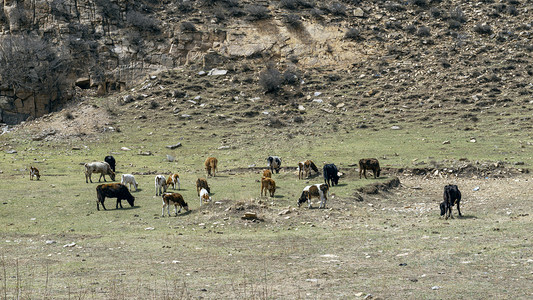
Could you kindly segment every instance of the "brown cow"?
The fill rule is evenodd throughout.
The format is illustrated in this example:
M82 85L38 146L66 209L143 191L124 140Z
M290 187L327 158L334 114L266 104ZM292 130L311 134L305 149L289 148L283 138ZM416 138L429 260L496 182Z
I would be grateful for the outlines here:
M208 185L207 180L204 178L198 178L196 182L196 184L198 196L200 196L200 191L203 187L204 188L206 189L208 193L210 193L210 189Z
M262 177L268 178L272 178L272 172L270 170L266 169L262 171L264 172L263 173Z
M99 210L99 205L101 204L105 211L106 209L104 203L106 197L111 198L117 198L116 210L120 204L120 208L123 208L121 201L123 199L127 200L129 204L133 207L135 198L131 194L126 186L122 184L118 183L112 183L108 184L101 184L96 187L97 195L97 210Z
M207 174L207 176L216 176L216 173L218 161L217 158L213 157L208 157L205 162L205 167ZM211 173L212 171L212 175Z
M184 200L182 195L178 193L164 193L162 196L163 205L162 208L162 218L164 215L164 210L166 206L167 208L167 212L169 217L170 216L170 212L169 211L170 205L174 205L175 207L175 215L177 216L180 211L181 213L181 208L183 208L187 211L189 211L188 205ZM177 206L181 206L180 207L179 211L177 210Z
M270 195L270 197L274 197L274 194L276 189L276 185L274 180L270 178L265 178L264 176L261 180L261 196L263 196L263 190L266 197L268 191Z
M31 166L30 169L30 180L33 180L34 175L38 181L40 178L39 170L35 167Z
M366 180L367 177L366 174L366 170L372 170L373 172L374 178L376 178L380 176L380 171L381 171L378 160L374 158L369 158L365 159L361 159L359 162L359 170L360 180L361 178L361 174L363 174Z
M318 169L314 163L314 162L310 160L306 160L298 163L298 169L299 173L298 178L301 179L307 178L309 177L311 170L311 169L317 173L318 173Z
M170 175L169 176L166 181L167 186L172 186L175 191L176 188L176 182L178 185L178 190L180 190L180 182L179 175L176 173Z

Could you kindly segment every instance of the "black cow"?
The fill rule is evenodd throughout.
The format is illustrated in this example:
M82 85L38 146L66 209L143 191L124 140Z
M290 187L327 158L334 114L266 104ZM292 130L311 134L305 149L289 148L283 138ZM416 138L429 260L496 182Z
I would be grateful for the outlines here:
M452 212L452 208L456 203L459 216L462 216L460 209L461 193L456 185L446 185L444 188L444 193L443 195L444 201L440 204L441 216L446 215L444 219L448 219L449 217L453 218Z
M108 163L113 171L114 173L115 171L116 162L113 156L106 156L104 160L104 161Z
M281 159L277 156L269 156L267 159L268 164L267 167L269 167L272 173L274 172L274 169L278 174L281 167Z
M123 199L127 200L129 204L133 207L135 198L131 194L126 186L122 184L118 183L113 183L109 184L101 184L96 187L97 195L97 210L99 210L99 203L106 210L104 203L106 197L111 198L117 198L116 210L120 204L120 208L123 208L121 201Z
M333 164L325 164L323 168L323 174L325 182L329 186L339 185L338 184L339 176L337 167Z

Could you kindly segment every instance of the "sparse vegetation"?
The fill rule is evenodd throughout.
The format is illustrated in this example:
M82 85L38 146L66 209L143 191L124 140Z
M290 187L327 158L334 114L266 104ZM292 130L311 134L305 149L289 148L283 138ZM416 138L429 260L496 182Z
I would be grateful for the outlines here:
M182 22L180 25L180 30L183 32L195 32L197 30L195 25L190 22Z
M247 12L250 20L253 21L261 20L270 18L271 17L270 12L266 7L259 5L249 5L247 8Z
M145 31L153 33L159 33L161 29L160 28L160 22L148 16L136 11L128 11L126 15L127 22L136 28L141 31Z
M480 34L489 35L493 33L492 28L490 25L486 24L479 24L479 23L475 25L473 29L474 31Z
M289 14L284 16L284 22L286 23L289 28L296 29L300 29L304 26L303 25L299 16L294 14Z
M344 38L347 39L348 39L356 41L362 40L363 38L360 32L357 28L351 28L345 33Z
M259 74L259 83L267 93L274 93L280 90L281 89L281 85L283 82L283 78L280 72L273 66L269 65L266 69Z

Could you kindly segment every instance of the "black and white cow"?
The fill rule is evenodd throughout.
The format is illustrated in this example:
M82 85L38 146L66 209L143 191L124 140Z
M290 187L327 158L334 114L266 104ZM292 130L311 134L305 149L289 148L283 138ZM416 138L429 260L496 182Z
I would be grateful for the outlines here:
M338 185L338 181L340 177L339 172L335 164L325 164L323 168L323 174L325 182L329 186L331 186Z
M267 159L268 164L267 167L270 168L270 169L273 174L274 170L275 170L278 174L281 167L281 159L277 156L269 156Z

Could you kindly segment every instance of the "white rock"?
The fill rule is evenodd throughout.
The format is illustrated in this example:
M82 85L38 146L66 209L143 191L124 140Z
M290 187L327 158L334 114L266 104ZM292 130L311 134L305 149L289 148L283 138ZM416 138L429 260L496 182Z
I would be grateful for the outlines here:
M314 96L317 97L321 95L323 93L321 92L314 92Z
M121 147L121 150L124 151L129 151L132 149L125 147Z
M437 290L441 288L438 286L434 286L430 289L435 290Z
M395 125L390 128L393 130L397 130L401 129L401 127L396 125Z
M314 99L313 102L319 103L323 103L323 100L321 99Z
M208 73L209 76L214 76L225 75L227 74L227 70L220 70L215 68L211 70Z
M67 244L63 246L64 248L68 247L72 247L76 246L76 243L72 242L72 243Z

